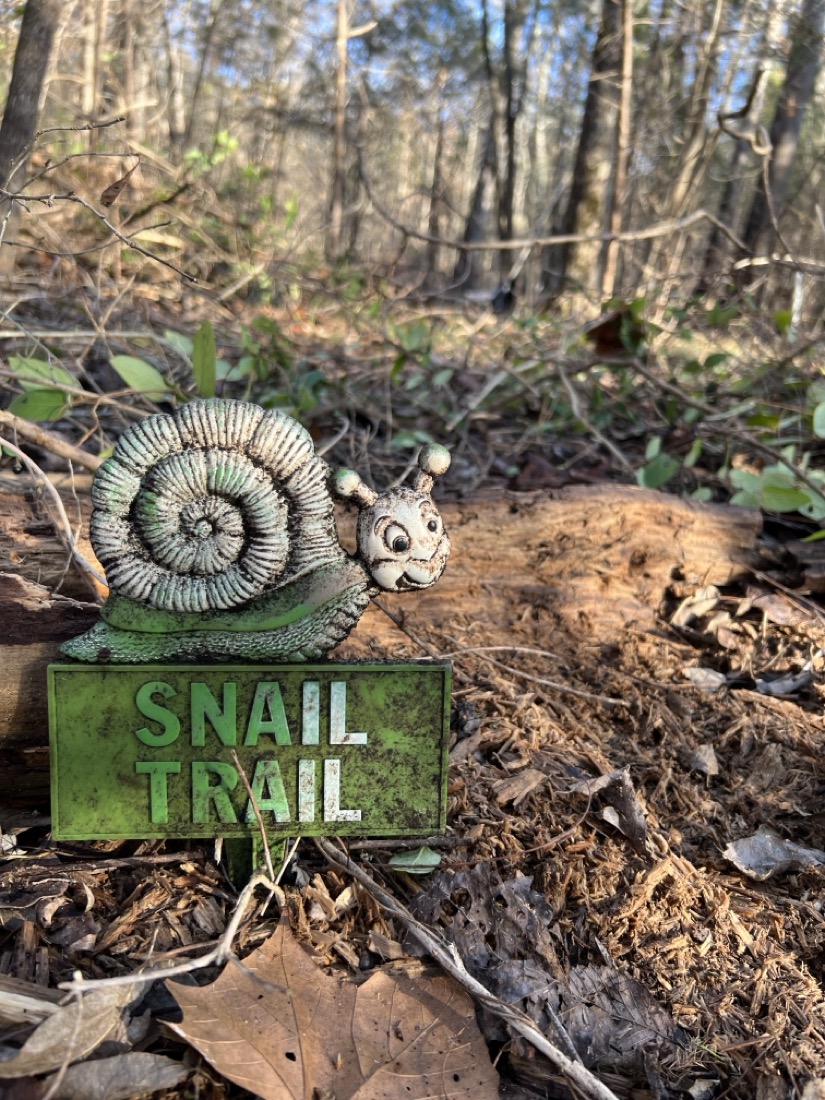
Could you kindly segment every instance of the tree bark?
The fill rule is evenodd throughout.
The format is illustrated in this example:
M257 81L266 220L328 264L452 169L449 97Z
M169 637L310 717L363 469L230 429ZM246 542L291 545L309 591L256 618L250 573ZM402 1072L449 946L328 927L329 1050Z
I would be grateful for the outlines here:
M347 0L338 0L337 11L336 53L337 57L332 173L330 196L330 219L327 246L327 259L334 264L344 258L344 210L346 198L346 156L347 150L346 131L347 83L349 21Z
M633 79L633 46L634 24L633 0L621 0L622 61L621 66L619 103L616 132L615 173L611 197L611 207L609 223L610 234L615 237L621 232L623 225L623 208L627 198L627 185L630 156ZM615 297L618 274L620 244L615 239L607 244L603 289L603 296L607 298Z
M11 79L0 131L0 187L12 193L18 189L26 173L32 146L35 138L61 7L61 0L27 0L16 50ZM0 202L0 242L9 230L9 223L16 208L12 202ZM13 264L14 249L6 247L0 269L9 271Z
M802 6L792 31L785 79L769 134L772 149L768 170L768 185L766 190L764 174L759 180L743 235L743 241L753 255L767 255L773 247L775 234L772 216L780 220L786 200L803 121L814 92L821 65L823 46L823 24L825 20L825 0L802 0Z
M602 0L601 20L592 58L591 73L582 121L568 202L561 229L561 233L596 235L606 233L612 186L616 122L619 104L617 76L621 62L620 43L621 39L620 10L618 0ZM562 251L563 282L567 289L591 299L601 299L607 247L599 240L566 245Z

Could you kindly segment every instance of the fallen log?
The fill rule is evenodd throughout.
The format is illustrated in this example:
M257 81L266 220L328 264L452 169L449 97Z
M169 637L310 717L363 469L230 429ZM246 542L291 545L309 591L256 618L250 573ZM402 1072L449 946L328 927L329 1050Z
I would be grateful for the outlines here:
M453 555L444 577L432 589L409 596L381 596L381 600L404 627L371 606L349 639L333 654L342 658L420 655L415 638L442 652L479 644L545 644L560 630L606 642L618 642L627 628L653 628L665 595L675 588L730 584L763 563L760 550L761 516L757 510L693 502L654 492L610 484L527 494L499 494L443 504L442 512L453 542ZM0 808L46 808L48 797L46 666L59 658L59 642L82 632L99 616L87 578L70 564L44 496L30 477L0 481L0 770L4 778ZM88 480L57 484L81 525L80 547L93 559L86 535L90 510ZM352 519L343 508L339 520L342 531L353 528Z

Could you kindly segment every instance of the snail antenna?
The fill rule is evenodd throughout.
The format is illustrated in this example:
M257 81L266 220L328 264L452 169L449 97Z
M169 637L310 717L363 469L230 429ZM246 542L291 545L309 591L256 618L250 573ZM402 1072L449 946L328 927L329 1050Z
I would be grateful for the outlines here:
M378 496L375 490L366 485L355 471L343 467L334 473L332 481L332 489L337 496L347 499L353 499L363 507L369 506L375 502Z
M431 491L435 479L447 472L451 462L450 452L444 447L438 444L430 443L422 447L417 460L419 468L414 484L415 491L427 493Z

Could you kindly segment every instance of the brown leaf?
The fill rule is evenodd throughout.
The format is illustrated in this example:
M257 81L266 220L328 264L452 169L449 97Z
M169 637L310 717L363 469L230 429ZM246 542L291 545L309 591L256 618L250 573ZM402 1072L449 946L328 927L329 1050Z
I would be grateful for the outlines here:
M55 1100L129 1100L136 1096L174 1088L187 1078L191 1072L189 1068L165 1056L139 1052L131 1052L110 1057L87 1061L81 1064L69 1067L54 1095ZM54 1079L49 1077L44 1083L46 1092Z
M217 980L206 988L167 983L184 1013L182 1023L170 1025L225 1076L266 1100L302 1100L311 1095L334 1095L337 1100L407 1100L442 1095L488 1100L496 1099L498 1078L474 1019L474 1005L457 985L445 977L430 978L378 972L361 986L325 973L302 949L283 921L273 936L243 962L231 961Z
M138 159L134 166L130 169L120 178L111 184L101 193L100 200L101 205L107 208L113 205L118 199L131 176L139 166L140 160Z
M18 1052L11 1058L0 1062L0 1079L26 1077L51 1071L65 1064L82 1060L106 1039L120 1021L122 1008L135 996L135 990L129 987L100 988L76 999L50 1016L35 1029Z
M637 1063L643 1050L668 1049L676 1040L675 1023L670 1015L640 983L610 967L581 966L570 969L569 989L562 993L562 1015L566 1028L586 1065L608 1065L614 1068Z

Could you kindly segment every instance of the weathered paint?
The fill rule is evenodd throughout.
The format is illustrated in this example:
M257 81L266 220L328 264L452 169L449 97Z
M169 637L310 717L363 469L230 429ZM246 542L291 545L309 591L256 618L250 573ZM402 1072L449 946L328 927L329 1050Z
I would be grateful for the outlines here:
M250 836L258 832L257 815L233 756L235 752L271 839L291 835L412 835L444 829L451 669L446 661L417 663L230 666L52 665L49 670L50 731L52 754L52 808L54 836L65 840L140 837Z

